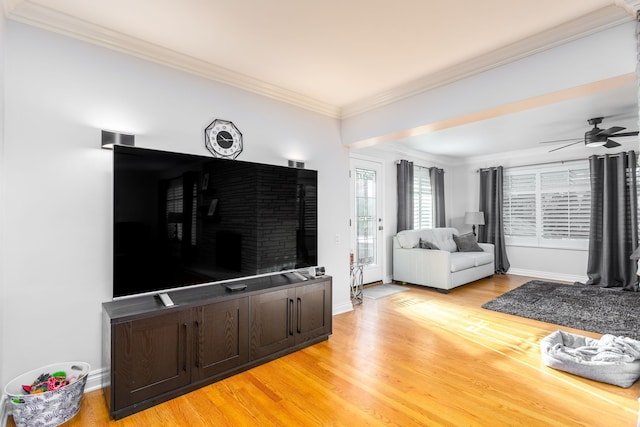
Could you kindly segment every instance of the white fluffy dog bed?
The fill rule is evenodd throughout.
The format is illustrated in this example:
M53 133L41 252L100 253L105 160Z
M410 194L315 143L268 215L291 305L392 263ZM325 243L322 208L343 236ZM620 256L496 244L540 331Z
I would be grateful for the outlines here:
M540 346L543 362L549 367L594 380L626 388L630 386L640 378L640 342L626 337L617 337L613 335L604 335L598 340L559 330L547 336L540 342Z

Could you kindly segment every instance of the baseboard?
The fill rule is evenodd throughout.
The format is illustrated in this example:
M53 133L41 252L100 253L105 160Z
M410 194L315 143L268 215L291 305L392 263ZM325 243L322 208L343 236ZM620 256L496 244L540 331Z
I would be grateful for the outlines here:
M353 311L353 306L351 302L351 301L342 304L336 305L333 306L333 311L332 313L334 316L340 314L348 312Z
M101 389L103 382L103 376L107 375L104 369L97 369L99 370L90 371L87 378L87 382L85 386L85 393Z
M512 268L508 270L508 274L533 277L548 280L554 281L575 282L580 282L584 283L588 280L588 276L581 276L564 274L551 272L531 270Z

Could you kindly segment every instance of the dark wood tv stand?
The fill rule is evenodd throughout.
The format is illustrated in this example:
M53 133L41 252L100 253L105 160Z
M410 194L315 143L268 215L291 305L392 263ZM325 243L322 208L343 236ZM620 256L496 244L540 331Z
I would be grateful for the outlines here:
M232 375L327 339L332 332L332 280L329 275L304 281L289 275L280 274L245 280L246 290L229 292L222 283L169 292L175 306L166 308L155 296L142 296L103 303L103 389L110 415L116 420Z

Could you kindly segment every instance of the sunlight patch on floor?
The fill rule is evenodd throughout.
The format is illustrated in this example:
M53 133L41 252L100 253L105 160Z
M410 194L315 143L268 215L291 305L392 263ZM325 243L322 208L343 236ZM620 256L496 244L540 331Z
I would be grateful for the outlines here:
M559 371L555 371L543 365L539 355L539 341L550 332L545 330L538 333L524 330L519 331L513 328L507 328L499 323L484 319L472 309L462 308L458 305L439 301L427 301L414 298L406 301L400 301L396 310L409 318L419 322L423 327L432 329L436 327L472 342L478 346L478 354L488 350L504 357L506 359L497 359L491 362L496 369L505 370L512 369L514 362L539 372L544 376L548 376L582 392L586 393L617 407L625 412L638 413L637 408L630 408L605 396L597 388Z

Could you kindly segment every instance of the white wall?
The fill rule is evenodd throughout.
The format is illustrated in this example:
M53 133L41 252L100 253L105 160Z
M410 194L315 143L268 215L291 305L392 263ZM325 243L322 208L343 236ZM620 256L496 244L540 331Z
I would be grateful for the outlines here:
M284 165L289 157L305 161L308 168L319 171L319 261L334 278L333 313L350 310L348 252L348 150L341 144L338 120L105 49L14 22L6 22L5 122L2 179L6 184L2 199L5 210L0 225L3 231L2 274L0 311L7 321L0 344L2 385L20 373L49 363L77 359L91 363L94 374L100 367L101 303L112 298L112 152L100 149L100 128L136 133L136 146L207 155L202 130L215 118L231 119L244 134L244 149L241 160ZM335 244L335 235L342 235L341 244Z
M628 53L636 51L634 39L635 23L630 22L516 61L472 76L447 85L423 92L394 103L345 119L342 123L342 133L343 143L348 145L377 138L385 140L388 136L451 119L566 89L626 74L636 69L636 57ZM590 66L589 62L596 55L605 55L607 60L597 60L597 66Z

